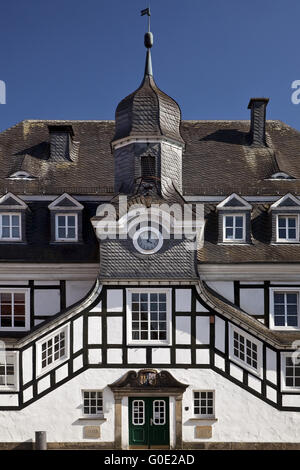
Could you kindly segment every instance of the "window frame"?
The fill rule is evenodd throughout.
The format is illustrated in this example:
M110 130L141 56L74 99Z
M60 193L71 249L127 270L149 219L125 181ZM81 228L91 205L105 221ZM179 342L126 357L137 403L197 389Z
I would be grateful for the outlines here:
M275 330L299 330L300 328L300 289L293 287L287 287L283 286L285 287L271 287L269 291L270 295L270 299L269 324L270 329ZM297 314L298 318L298 323L296 327L294 326L277 326L275 325L274 298L274 293L293 293L293 292L297 294L298 302L298 310Z
M88 419L94 418L95 419L103 419L104 417L104 406L103 389L84 389L81 391L82 397L82 417ZM90 392L101 393L102 399L101 397L102 403L102 413L100 414L85 414L84 411L84 399L85 401L84 395L85 393L89 393Z
M299 393L300 387L296 387L286 386L286 357L290 357L292 356L292 352L282 352L281 355L281 391L287 391L293 393ZM299 365L300 367L300 362Z
M0 332L20 331L28 331L30 328L30 289L28 288L0 288L0 294L5 293L13 294L16 293L24 293L25 295L25 326L23 327L8 327L4 326L4 327L0 326ZM0 314L0 325L1 323L1 312ZM0 310L1 308L1 301L0 303Z
M15 242L22 241L22 214L19 212L1 212L0 215L0 242L4 241L5 242ZM19 237L2 237L2 225L3 227L2 218L4 216L9 216L10 222L9 226L10 232L11 235L12 233L12 216L17 216L19 220Z
M229 359L236 364L252 373L252 374L262 378L262 342L254 337L243 330L230 323L229 326ZM242 336L247 340L256 345L257 349L257 369L250 365L246 362L234 355L234 332Z
M68 324L59 328L40 339L36 344L36 356L37 376L41 376L53 369L59 366L68 360L70 356L70 350L69 346L70 336L70 325ZM65 333L65 353L63 357L61 357L45 367L42 367L42 345L46 342L51 338L61 333L63 330Z
M223 235L222 240L223 238L223 243L236 243L234 244L241 243L245 243L246 241L246 214L242 212L238 213L227 212L222 215L223 227ZM235 218L238 217L242 217L243 221L242 232L243 230L243 237L240 239L235 238L229 239L226 238L226 217L233 217L234 221L233 226L233 234L234 236L235 228Z
M193 391L193 417L197 419L215 419L216 413L215 401L216 393L215 395L215 390L207 389L196 389L194 390ZM213 413L211 414L204 414L198 413L200 414L195 413L195 393L212 393L213 395ZM201 397L199 397L199 400L201 400ZM201 408L201 405L198 407Z
M2 353L5 354L5 366L6 368L7 360L7 356L9 355L13 356L14 376L14 385L0 385L0 391L14 391L18 390L19 386L18 361L19 354L18 351L14 351L6 350ZM3 365L3 363L0 364Z
M299 243L299 214L291 213L279 213L277 214L276 215L276 242L279 243ZM279 237L279 219L280 217L291 218L295 218L296 220L296 236L294 239L280 238ZM288 230L288 229L289 228L285 229Z
M171 299L171 288L157 288L159 289L151 288L126 288L126 313L127 333L127 344L134 345L171 345L172 320L172 316L171 314L172 310ZM132 302L131 299L133 293L142 293L153 294L166 293L166 327L167 329L166 340L153 340L149 339L145 340L140 340L132 339L132 311L131 306Z
M78 213L76 212L59 212L55 213L55 241L58 242L77 242L78 240ZM73 238L60 238L58 234L58 227L59 229L58 222L58 217L61 217L59 216L64 216L66 221L68 216L74 216L75 218L75 237ZM68 230L68 225L65 225L67 232Z

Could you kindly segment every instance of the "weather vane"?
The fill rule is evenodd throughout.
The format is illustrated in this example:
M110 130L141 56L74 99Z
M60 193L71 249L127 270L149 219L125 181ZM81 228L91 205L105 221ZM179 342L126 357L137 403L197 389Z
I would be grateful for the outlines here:
M150 15L151 17L150 9L150 5L148 8L141 10L141 16L147 15L148 17L148 32L150 32Z

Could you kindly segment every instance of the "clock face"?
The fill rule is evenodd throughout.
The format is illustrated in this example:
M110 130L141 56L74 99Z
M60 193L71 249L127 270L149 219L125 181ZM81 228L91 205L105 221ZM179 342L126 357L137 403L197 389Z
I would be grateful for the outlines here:
M162 235L159 230L153 227L143 227L136 232L133 238L133 242L136 249L140 252L144 254L151 254L157 252L161 248L163 241Z

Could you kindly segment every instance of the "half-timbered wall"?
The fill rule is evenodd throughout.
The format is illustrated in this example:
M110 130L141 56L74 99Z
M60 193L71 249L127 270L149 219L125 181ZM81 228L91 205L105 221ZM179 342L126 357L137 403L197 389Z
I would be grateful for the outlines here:
M34 340L24 339L19 350L19 389L14 392L0 392L0 409L13 408L23 408L50 392L88 368L111 369L135 369L149 367L173 369L180 368L191 369L200 374L202 369L210 369L248 392L252 395L280 410L300 410L300 393L297 389L290 392L283 391L281 387L281 355L286 353L277 350L268 344L208 307L199 297L195 287L168 287L171 291L172 306L171 317L172 328L170 344L153 345L149 344L139 346L128 343L126 324L126 287L104 287L99 297L87 308L60 322L59 326L44 328ZM261 355L261 366L257 374L233 357L230 349L231 327L236 327L256 342ZM52 369L43 371L40 365L39 345L43 339L63 328L66 328L68 353L66 358Z

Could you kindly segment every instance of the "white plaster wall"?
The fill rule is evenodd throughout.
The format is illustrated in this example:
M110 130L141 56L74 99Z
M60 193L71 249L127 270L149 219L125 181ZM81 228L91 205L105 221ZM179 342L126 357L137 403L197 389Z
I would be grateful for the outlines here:
M34 292L34 309L35 315L52 315L60 311L60 289L50 290L42 290L36 289Z
M121 317L107 317L107 343L110 344L122 344L123 336L123 318Z
M259 315L264 315L264 289L240 289L240 307L245 311L250 314Z
M85 297L86 295L90 290L94 284L94 281L66 281L66 306L68 307L73 304Z
M211 441L244 442L300 442L300 412L281 412L210 369L193 370L182 368L180 369L168 369L175 378L189 386L184 394L182 406L183 414L183 440L188 441L197 441L201 443L201 439L195 439L195 425L212 425L213 430ZM98 421L79 420L82 416L82 389L94 389L103 390L105 422L99 424L101 431L101 438L93 441L113 442L114 438L114 416L113 395L108 386L126 373L130 369L89 369L27 407L20 411L0 411L0 442L22 442L33 439L36 430L46 430L48 442L88 442L92 440L83 438L83 425L98 425ZM193 415L193 390L215 390L215 404L217 421L192 421ZM123 400L122 424L127 425L126 400ZM299 404L299 397L285 397L286 404ZM175 431L174 417L170 416L171 434ZM170 406L170 411L174 413L174 407ZM122 439L126 438L126 429Z
M176 289L175 292L175 299L176 311L185 312L190 312L191 310L191 289Z
M206 284L218 293L233 303L234 303L234 285L233 281L224 281L226 282L220 281L210 281Z
M176 343L179 344L190 344L191 342L191 318L187 316L176 316Z

